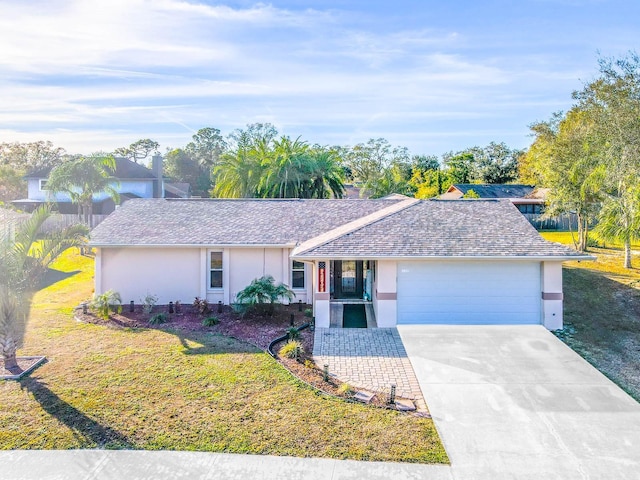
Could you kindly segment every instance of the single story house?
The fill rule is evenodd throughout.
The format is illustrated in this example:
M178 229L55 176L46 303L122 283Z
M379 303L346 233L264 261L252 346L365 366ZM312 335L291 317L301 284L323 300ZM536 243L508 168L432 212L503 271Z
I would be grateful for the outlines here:
M92 231L90 244L96 248L95 269L95 293L117 290L125 301L138 300L148 294L158 295L160 303L179 300L190 304L196 296L227 305L234 303L236 295L254 279L269 274L292 288L298 300L312 305L317 327L329 327L332 302L361 302L372 305L378 327L393 327L400 324L542 324L552 330L562 328L562 263L567 260L592 259L567 247L545 241L508 200L422 200L402 198L308 200L304 199L134 199L123 205Z

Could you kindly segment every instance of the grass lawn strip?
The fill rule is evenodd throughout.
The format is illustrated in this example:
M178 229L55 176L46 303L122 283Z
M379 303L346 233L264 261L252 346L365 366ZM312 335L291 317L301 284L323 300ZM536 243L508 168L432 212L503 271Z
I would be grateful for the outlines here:
M565 328L556 334L573 349L638 401L640 401L640 252L634 247L633 260L634 269L624 269L623 264L623 251L618 247L608 248L590 247L588 253L596 256L597 260L593 262L566 262L563 270L564 298L564 318ZM566 232L545 232L542 236L549 240L570 243L571 241Z
M322 457L365 460L434 463L448 463L432 420L349 403L319 395L299 381L267 354L245 343L212 333L156 330L137 328L115 329L75 322L72 318L73 307L91 295L92 259L68 252L53 266L67 277L46 287L37 294L22 355L47 355L48 362L20 381L0 382L0 449L19 449L117 448L187 450Z

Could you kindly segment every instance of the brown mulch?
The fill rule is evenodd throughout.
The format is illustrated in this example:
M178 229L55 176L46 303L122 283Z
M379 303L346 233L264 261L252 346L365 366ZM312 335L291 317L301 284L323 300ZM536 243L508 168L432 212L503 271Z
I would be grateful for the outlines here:
M294 326L299 327L311 321L304 314L305 305L300 312L297 304L287 306L279 304L273 316L265 316L253 314L240 315L228 306L220 306L213 304L209 313L201 314L191 305L181 305L178 313L168 314L169 307L165 305L155 307L151 315L143 313L141 306L136 305L133 312L129 312L129 305L124 305L121 313L112 313L106 321L94 315L90 310L84 315L80 309L76 310L75 317L79 321L104 325L114 328L132 328L179 329L188 331L211 332L231 337L252 344L265 351L273 340L284 335L291 324L291 314ZM280 348L285 344L287 340L277 343L273 348L277 360L295 376L304 382L328 394L349 400L351 395L340 394L339 388L343 382L331 376L325 383L322 370L315 365L312 356L314 340L314 333L310 327L299 332L299 340L305 351L298 360L281 357L277 355ZM387 396L377 393L370 404L385 408L393 408L389 405ZM169 318L166 323L153 325L148 321L151 316L158 313L167 313ZM207 328L201 324L204 318L215 316L220 322L216 325Z
M304 309L299 313L297 305L286 306L282 305L278 306L274 315L265 317L253 314L241 315L235 312L228 306L223 306L219 310L217 305L212 305L210 312L203 314L199 313L192 305L181 305L178 313L168 314L169 307L165 305L156 305L150 315L143 313L141 306L136 305L133 312L129 312L129 305L124 305L121 313L112 313L107 321L96 316L89 310L89 314L83 314L81 310L76 310L75 316L78 320L88 323L102 324L114 328L150 328L161 329L172 328L190 331L212 332L242 340L252 344L263 350L267 350L269 343L276 338L286 334L286 329L290 327L290 315L294 314L294 326L299 327L311 319L304 316ZM149 317L159 313L166 313L169 317L166 323L153 325L149 323ZM202 326L202 321L209 317L215 317L220 321L217 325L209 327ZM306 334L310 337L310 349L313 349L313 335Z

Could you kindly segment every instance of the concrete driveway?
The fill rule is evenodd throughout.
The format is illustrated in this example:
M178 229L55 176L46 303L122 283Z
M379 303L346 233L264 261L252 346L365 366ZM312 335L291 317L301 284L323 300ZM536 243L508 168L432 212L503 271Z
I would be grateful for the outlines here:
M541 326L439 326L402 326L398 329L452 464L452 478L467 479L636 479L640 479L640 405L574 352Z

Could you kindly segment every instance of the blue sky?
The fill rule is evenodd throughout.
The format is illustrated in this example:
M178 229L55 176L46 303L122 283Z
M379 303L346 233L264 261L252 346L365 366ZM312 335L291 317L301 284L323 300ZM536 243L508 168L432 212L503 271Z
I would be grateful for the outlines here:
M596 75L598 56L623 56L630 50L640 50L640 2L596 0L442 1L276 1L266 4L247 1L142 0L0 1L0 142L49 140L73 153L112 150L141 138L153 138L164 148L184 146L200 127L216 127L225 134L252 122L271 122L284 134L325 145L351 145L381 136L418 154L437 154L496 141L521 149L530 143L528 124L571 106L571 92Z

